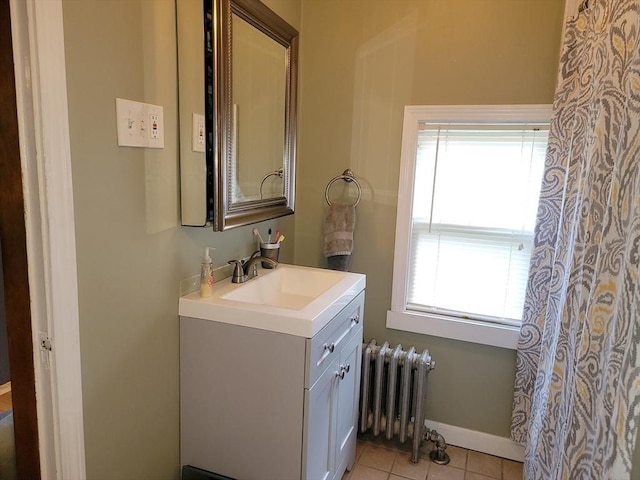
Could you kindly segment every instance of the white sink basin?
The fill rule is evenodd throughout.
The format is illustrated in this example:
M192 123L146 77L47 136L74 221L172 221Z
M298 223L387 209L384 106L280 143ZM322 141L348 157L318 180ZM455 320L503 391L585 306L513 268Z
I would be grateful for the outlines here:
M262 275L246 282L226 295L222 295L222 299L262 305L267 305L289 309L299 310L317 298L345 277L345 273L330 270L293 268L285 265L281 265L267 275Z
M258 268L259 276L241 284L235 284L228 278L214 284L214 294L208 298L200 298L198 291L180 298L179 315L284 333L311 338L317 332L365 288L365 276L360 274L281 264L274 270Z

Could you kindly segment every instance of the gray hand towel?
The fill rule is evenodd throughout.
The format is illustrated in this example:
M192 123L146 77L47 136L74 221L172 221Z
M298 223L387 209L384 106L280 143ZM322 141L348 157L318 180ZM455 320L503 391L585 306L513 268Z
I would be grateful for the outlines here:
M327 257L327 264L328 268L332 270L349 272L351 263L351 254L347 255L341 255L331 256Z
M346 256L350 256L353 249L353 234L355 226L355 205L349 205L333 204L329 206L325 220L323 253L325 257Z

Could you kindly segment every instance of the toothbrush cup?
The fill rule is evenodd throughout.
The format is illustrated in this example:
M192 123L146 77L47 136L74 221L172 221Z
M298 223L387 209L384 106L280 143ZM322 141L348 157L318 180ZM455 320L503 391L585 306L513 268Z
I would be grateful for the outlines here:
M276 243L260 243L260 252L261 256L269 258L277 262L279 257L280 244ZM266 269L271 269L275 267L268 263L263 261L261 266Z

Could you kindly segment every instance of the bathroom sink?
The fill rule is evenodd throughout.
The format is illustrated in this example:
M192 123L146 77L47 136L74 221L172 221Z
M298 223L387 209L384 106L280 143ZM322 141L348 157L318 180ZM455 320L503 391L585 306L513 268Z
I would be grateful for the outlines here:
M281 265L268 275L262 275L257 278L248 281L222 297L222 299L261 305L267 305L289 309L299 310L317 298L345 277L345 273L330 270L293 268L287 265Z
M258 268L258 276L241 284L235 284L228 278L216 283L212 297L201 298L198 292L191 293L180 298L179 315L284 333L311 338L331 319L365 288L365 276L361 274L282 264L275 269Z

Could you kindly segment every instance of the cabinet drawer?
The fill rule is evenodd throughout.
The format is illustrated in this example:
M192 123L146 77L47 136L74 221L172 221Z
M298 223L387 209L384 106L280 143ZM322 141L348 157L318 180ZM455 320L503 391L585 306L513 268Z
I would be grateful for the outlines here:
M312 338L306 340L306 361L305 388L310 388L322 374L332 360L339 357L341 349L345 346L354 335L358 334L362 335L362 330L364 299L364 290L355 298L319 332Z

